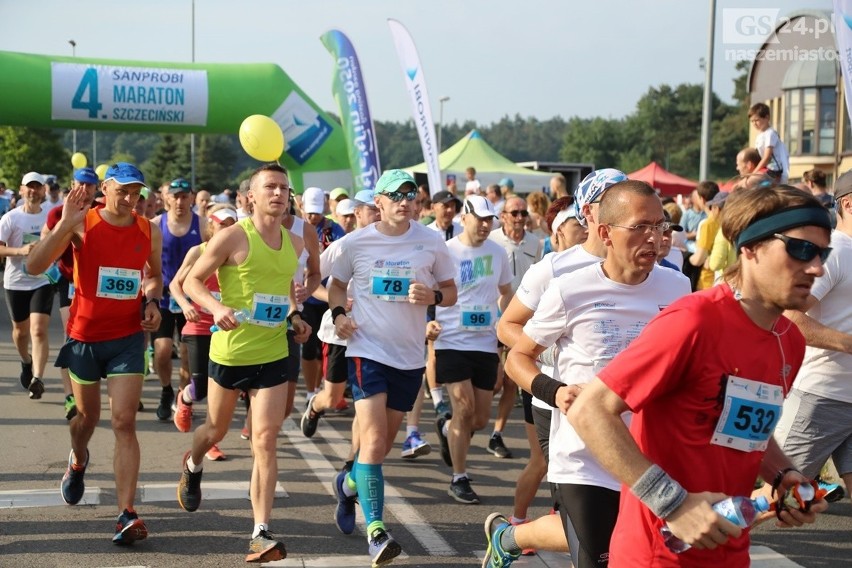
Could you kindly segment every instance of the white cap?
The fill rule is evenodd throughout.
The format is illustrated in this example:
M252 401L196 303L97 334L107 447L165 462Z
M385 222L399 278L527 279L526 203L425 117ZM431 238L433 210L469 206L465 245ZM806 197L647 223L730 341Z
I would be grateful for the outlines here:
M484 197L476 195L466 197L463 208L463 213L471 213L480 218L497 217L496 213L491 202Z
M336 214L341 216L348 215L353 215L355 212L355 202L350 199L344 199L337 203L336 210Z
M219 223L223 223L227 219L231 219L235 222L238 220L236 211L227 207L225 207L215 211L210 215L213 219Z
M40 174L36 172L27 172L23 177L21 184L23 186L25 186L32 182L36 182L44 186L45 182L44 177Z
M571 207L558 212L553 221L551 225L551 232L555 234L561 225L565 223L568 219L573 217L573 211Z
M321 188L315 187L310 187L304 190L302 197L302 209L307 214L323 214L325 209L325 193Z

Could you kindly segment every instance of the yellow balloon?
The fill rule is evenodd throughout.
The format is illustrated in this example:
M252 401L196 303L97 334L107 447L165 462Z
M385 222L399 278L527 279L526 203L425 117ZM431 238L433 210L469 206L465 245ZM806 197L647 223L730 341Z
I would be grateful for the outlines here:
M239 139L244 150L252 157L260 161L270 162L278 160L284 150L284 138L280 126L270 117L262 115L251 115L242 122L239 131Z
M83 168L87 166L87 158L83 153L77 152L71 156L71 160L72 166L76 169Z
M105 178L106 173L109 168L110 167L106 164L101 164L95 170L98 177L102 182Z

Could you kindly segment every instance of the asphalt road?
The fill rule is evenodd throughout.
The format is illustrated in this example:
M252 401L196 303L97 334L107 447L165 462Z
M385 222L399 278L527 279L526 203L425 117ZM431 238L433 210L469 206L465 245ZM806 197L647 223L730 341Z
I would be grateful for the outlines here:
M0 567L102 567L243 566L252 524L247 485L251 463L249 444L238 437L243 413L238 412L231 431L221 445L229 460L205 463L204 483L205 499L197 513L186 513L178 507L175 496L181 457L190 444L190 434L179 434L171 423L159 423L154 414L160 389L157 380L145 382L143 400L147 409L137 417L143 462L140 475L137 510L148 526L150 538L126 550L111 544L116 514L112 468L113 445L105 396L101 426L93 436L85 502L72 508L61 503L58 487L67 463L69 440L58 372L51 367L46 374L47 391L41 401L30 401L18 383L19 359L11 343L10 322L4 305L0 310L0 522ZM431 407L428 402L421 428L433 446L433 453L413 461L401 460L397 447L386 462L386 522L405 552L393 565L410 566L478 566L485 547L482 523L491 511L511 512L513 487L528 454L521 424L521 410L516 409L505 439L516 459L500 460L485 452L486 434L474 436L468 470L482 505L459 505L446 495L451 471L440 460ZM281 494L276 500L270 529L286 543L289 559L269 566L369 566L362 523L350 537L337 532L332 517L335 505L330 484L348 449L351 411L324 418L314 439L306 440L298 429L298 412L290 419L280 437L278 457ZM791 531L759 526L752 534L755 547L752 554L755 566L820 568L852 565L852 505L848 499L834 506L812 527ZM518 567L571 566L566 556L546 555L516 561ZM51 351L54 356L62 337L57 311L51 326ZM549 508L545 490L540 490L530 514L545 514ZM297 409L303 399L301 389L297 397ZM196 423L204 417L200 406Z

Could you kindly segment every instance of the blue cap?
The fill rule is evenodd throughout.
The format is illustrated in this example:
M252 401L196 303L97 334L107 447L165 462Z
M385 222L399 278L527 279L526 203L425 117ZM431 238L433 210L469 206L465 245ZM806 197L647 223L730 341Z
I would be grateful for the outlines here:
M356 203L356 205L363 204L374 206L374 190L365 189L359 191L355 194L353 198Z
M414 178L408 173L403 170L394 169L385 171L381 176L377 182L374 192L378 194L392 193L397 191L402 186L406 184L410 184L416 189L416 183Z
M498 183L501 187L505 186L514 189L514 183L512 179L510 178L507 177L500 179Z
M91 167L83 167L75 170L73 176L76 181L87 184L93 184L97 185L99 183L99 179L95 170Z
M146 188L144 177L141 171L132 164L125 162L119 162L109 167L105 175L105 180L113 180L120 185L139 184Z

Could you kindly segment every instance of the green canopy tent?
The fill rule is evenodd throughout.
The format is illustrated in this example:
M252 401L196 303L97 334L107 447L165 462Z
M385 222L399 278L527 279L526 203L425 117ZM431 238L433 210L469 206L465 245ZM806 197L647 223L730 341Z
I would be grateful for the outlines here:
M541 190L549 185L549 181L553 173L539 172L519 166L500 154L484 140L478 130L472 130L455 144L440 154L439 163L442 175L455 174L460 194L464 191L466 167L475 167L476 175L482 186L483 192L487 185L494 184L507 177L513 180L516 193L528 193ZM413 175L420 174L425 175L427 171L425 162L404 169Z

